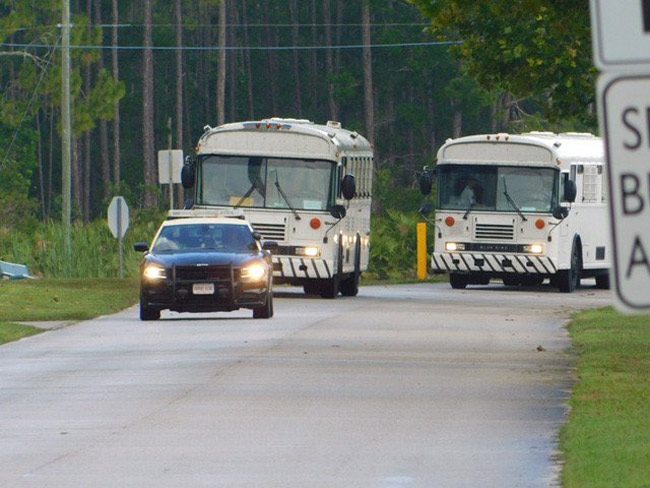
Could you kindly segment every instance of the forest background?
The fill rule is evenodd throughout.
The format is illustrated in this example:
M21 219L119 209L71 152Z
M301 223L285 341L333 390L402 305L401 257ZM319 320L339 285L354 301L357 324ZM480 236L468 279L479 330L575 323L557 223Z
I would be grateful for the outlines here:
M417 210L421 202L415 175L422 166L433 163L438 147L449 137L485 132L541 130L595 130L594 70L591 64L588 1L542 0L474 2L459 0L72 0L72 80L73 140L72 149L73 261L62 252L61 209L61 3L35 0L0 0L0 259L25 263L44 276L114 276L117 248L105 224L106 206L114 195L125 195L132 210L131 240L149 240L169 204L157 180L157 150L173 147L190 154L205 125L275 116L340 121L344 127L363 133L375 146L375 164L372 267L381 278L413 267ZM176 202L183 202L182 190L177 188Z

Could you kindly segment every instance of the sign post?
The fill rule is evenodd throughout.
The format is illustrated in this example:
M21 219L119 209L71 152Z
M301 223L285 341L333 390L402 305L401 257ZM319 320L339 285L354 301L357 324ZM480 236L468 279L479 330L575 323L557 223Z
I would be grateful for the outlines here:
M604 73L600 75L597 86L600 129L604 136L607 161L611 238L613 257L612 280L617 308L624 312L646 312L650 310L650 0L626 0L618 3L608 0L591 0L591 12L594 64Z
M121 196L114 196L108 208L108 225L113 236L119 240L119 275L122 280L124 277L124 246L123 239L129 226L129 209L126 200Z
M159 184L169 184L170 209L174 209L173 186L174 183L181 183L181 172L183 164L183 151L170 149L166 150L158 150L158 166Z

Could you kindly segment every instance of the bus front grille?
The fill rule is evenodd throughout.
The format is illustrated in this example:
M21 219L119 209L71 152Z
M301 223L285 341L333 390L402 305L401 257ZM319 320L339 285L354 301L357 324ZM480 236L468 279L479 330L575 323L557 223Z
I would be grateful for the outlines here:
M488 224L476 223L475 230L475 238L478 239L501 240L514 240L514 226L511 224Z
M255 231L261 234L263 239L266 240L285 241L285 224L259 223L252 223L252 226Z

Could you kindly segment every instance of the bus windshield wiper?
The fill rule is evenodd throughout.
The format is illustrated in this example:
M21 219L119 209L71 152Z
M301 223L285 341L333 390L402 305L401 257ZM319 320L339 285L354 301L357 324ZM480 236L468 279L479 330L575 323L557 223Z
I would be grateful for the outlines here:
M277 171L275 171L275 185L278 190L279 194L280 194L290 210L291 210L297 220L301 220L300 216L295 209L291 204L288 198L282 189L279 182Z
M475 204L476 203L472 197L468 206L464 215L463 214L463 219L466 220L471 210Z
M503 193L507 200L510 204L516 211L519 214L523 221L527 221L527 219L518 206L512 198L508 192L507 187L506 181L505 177L502 177L503 182L504 186L504 190Z

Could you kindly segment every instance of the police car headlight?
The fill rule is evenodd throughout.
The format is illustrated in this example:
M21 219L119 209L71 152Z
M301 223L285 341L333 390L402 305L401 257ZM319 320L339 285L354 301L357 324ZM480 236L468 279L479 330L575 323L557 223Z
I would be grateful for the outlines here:
M528 244L530 245L525 245L523 246L524 252L525 252L533 254L542 254L544 250L544 248L542 244Z
M450 242L446 242L445 245L445 249L450 252L461 251L465 250L465 245L462 243Z
M143 278L148 281L153 281L162 280L166 278L166 271L164 267L154 264L148 264L144 269L143 274Z
M266 278L267 274L267 266L263 264L259 263L254 263L242 268L241 272L241 276L242 280L247 281L260 281Z

